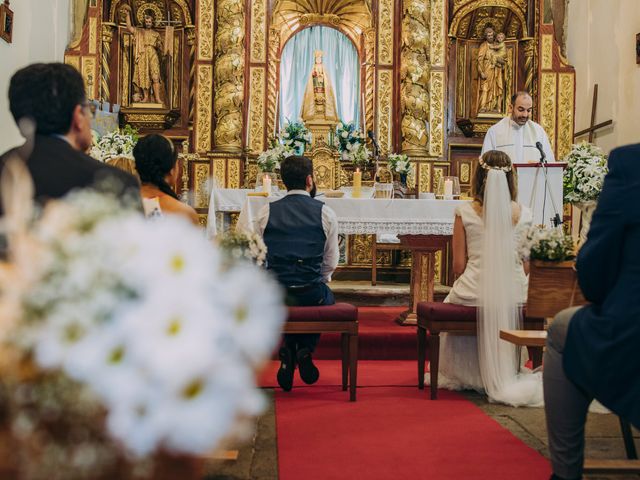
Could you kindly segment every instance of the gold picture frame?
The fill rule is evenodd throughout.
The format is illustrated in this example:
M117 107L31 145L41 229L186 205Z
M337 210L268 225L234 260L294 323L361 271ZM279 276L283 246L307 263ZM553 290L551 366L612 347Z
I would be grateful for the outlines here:
M13 24L13 11L9 7L8 3L4 2L6 3L0 4L0 37L8 43L12 43Z

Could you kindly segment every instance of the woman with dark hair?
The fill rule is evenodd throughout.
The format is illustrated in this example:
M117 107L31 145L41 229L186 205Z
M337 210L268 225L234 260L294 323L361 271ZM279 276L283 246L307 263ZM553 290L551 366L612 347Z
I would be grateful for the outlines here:
M141 195L144 200L156 200L162 214L176 214L184 216L197 225L199 224L197 213L192 207L179 200L171 185L175 185L178 173L177 152L171 140L161 135L153 134L140 139L134 148L133 153L135 160L135 165L141 181Z
M458 277L444 302L478 307L478 322L477 337L445 335L441 348L439 386L450 389L473 389L487 393L490 400L517 406L521 405L540 406L542 402L541 376L520 374L515 347L499 339L500 329L517 329L521 319L520 307L526 302L528 284L527 269L516 252L516 230L525 228L532 223L531 210L517 203L517 182L511 159L504 152L492 150L485 153L479 160L472 183L473 201L456 208L452 246L454 274Z

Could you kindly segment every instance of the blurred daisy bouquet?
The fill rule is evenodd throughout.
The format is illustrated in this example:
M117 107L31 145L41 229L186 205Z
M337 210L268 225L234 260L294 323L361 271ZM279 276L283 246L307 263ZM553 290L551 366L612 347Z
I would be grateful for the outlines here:
M123 157L133 159L133 150L139 138L137 130L130 125L126 125L124 128L103 135L96 138L94 134L94 144L91 149L90 154L93 158L104 162L112 158Z
M18 464L25 479L76 479L112 478L129 478L121 473L123 465L140 475L152 475L154 459L163 454L191 456L211 452L225 439L247 432L248 420L261 412L266 403L256 385L256 372L276 347L285 315L280 288L261 270L249 262L229 262L223 251L207 242L200 231L178 217L150 223L135 211L123 207L117 199L97 193L86 191L68 196L64 201L49 201L39 218L29 223L23 211L5 223L9 226L9 261L0 268L0 338L2 345L2 404L9 405L9 426L22 446Z
M252 262L259 266L263 266L266 259L267 248L261 236L254 233L249 234L234 230L229 230L220 236L218 242L223 251L227 253L228 257L234 262L243 260Z

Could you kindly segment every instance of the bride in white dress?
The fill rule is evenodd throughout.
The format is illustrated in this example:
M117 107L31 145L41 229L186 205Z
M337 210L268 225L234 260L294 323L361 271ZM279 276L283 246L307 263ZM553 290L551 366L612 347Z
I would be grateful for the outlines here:
M457 208L453 236L453 270L458 277L444 302L478 307L478 336L441 335L439 386L446 389L473 389L488 394L489 400L514 405L542 406L542 380L539 374L520 373L515 346L499 339L499 330L520 328L521 320L520 308L526 301L528 282L527 267L516 254L515 238L517 230L528 227L533 220L530 209L515 202L517 195L516 179L510 158L504 153L496 150L487 152L481 157L473 179L474 201Z

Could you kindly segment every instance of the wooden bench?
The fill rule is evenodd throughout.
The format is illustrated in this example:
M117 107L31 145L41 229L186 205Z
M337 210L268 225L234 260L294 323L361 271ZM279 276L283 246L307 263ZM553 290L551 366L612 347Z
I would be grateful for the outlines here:
M437 399L437 393L439 362L440 333L450 333L475 336L477 332L477 308L447 303L429 302L419 302L417 309L418 376L418 387L424 390L424 380L426 356L426 347L428 343L430 362L430 383L431 399ZM528 319L525 315L525 328L533 330L543 330L543 319ZM541 357L534 362L534 366L540 366L535 362L541 362Z
M342 388L345 392L349 384L349 401L356 401L358 345L358 312L355 306L345 303L337 303L333 305L319 306L289 307L287 320L284 326L283 333L287 334L336 333L341 333L342 367Z

